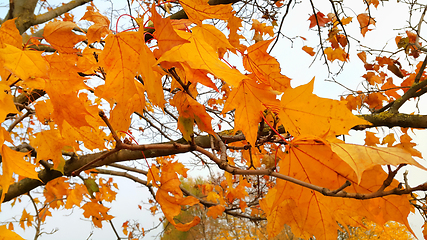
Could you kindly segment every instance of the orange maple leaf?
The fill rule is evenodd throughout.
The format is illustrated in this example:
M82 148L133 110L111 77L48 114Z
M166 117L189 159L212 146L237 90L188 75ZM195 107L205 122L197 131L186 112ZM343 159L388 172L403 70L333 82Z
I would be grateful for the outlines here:
M7 93L10 92L10 88L7 84L3 84L3 82L1 82L0 85L0 105L2 106L0 109L0 119L5 119L8 114L11 113L18 113L18 112L15 105L13 100L13 96L10 94Z
M308 134L325 137L327 135L335 137L336 135L347 134L348 132L353 126L361 124L370 124L370 123L353 115L347 108L343 102L319 97L313 94L314 77L310 83L295 88L291 88L285 91L282 97L281 106L279 113L280 121L293 136Z
M375 25L376 21L366 13L362 13L357 16L358 21L359 21L361 32L361 33L364 37L367 31L371 31L373 29L368 29L369 25Z
M221 205L215 205L217 206L213 206L209 208L208 209L207 216L212 217L214 219L218 218L223 213L225 209L225 207Z
M59 130L55 129L46 130L36 134L35 138L31 138L31 143L37 150L37 161L44 160L51 160L54 165L54 169L60 170L58 171L63 171L63 169L58 169L60 165L64 165L65 161L62 157L62 150L65 145L65 141L60 134Z
M3 67L9 71L13 74L25 81L29 78L43 78L47 77L48 73L48 67L47 63L43 57L41 56L42 52L32 51L25 51L5 43L6 47L0 49L0 58L3 62Z
M235 124L234 131L241 130L249 143L253 146L255 145L258 127L258 123L260 122L262 113L267 107L265 106L277 106L278 104L275 93L265 84L257 84L254 80L248 79L244 79L237 88L233 89L224 106L223 113L236 109Z
M43 194L46 199L46 202L50 202L50 206L54 209L58 209L59 207L63 205L63 200L66 196L71 185L67 182L68 178L64 177L60 177L50 181L46 184L44 189Z
M228 37L230 44L236 48L240 49L241 52L243 52L247 46L240 44L240 39L244 39L244 37L236 32L242 27L242 19L233 15L228 19L227 28L228 28L230 32Z
M243 60L243 64L246 70L252 72L257 79L261 82L271 86L275 90L280 91L284 91L290 87L290 81L291 79L280 73L281 71L280 66L277 60L273 57L267 53L267 49L270 44L274 39L266 41L261 41L247 48L247 54L244 55Z
M83 213L84 217L88 218L92 218L92 221L96 227L101 228L102 228L102 221L105 220L105 221L113 219L114 217L108 214L109 208L104 206L96 201L97 200L93 200L90 202L85 203L81 208L85 211Z
M201 31L192 32L189 39L190 42L177 46L166 52L158 59L158 63L168 62L171 63L181 63L185 63L193 69L197 69L204 70L212 74L216 77L221 79L232 86L238 86L240 81L248 77L241 73L236 69L231 68L219 59L216 50L205 41Z
M17 18L11 19L10 19L1 24L0 31L0 46L1 48L5 47L5 43L13 46L17 48L21 48L22 46L22 37L19 32L19 31L16 27L15 21L16 19Z
M392 79L391 77L386 80L386 84L385 82L381 87L381 90L385 90L385 94L390 97L394 97L392 98L396 99L400 98L401 95L398 92L397 94L398 89L397 89L396 85L393 84L393 77Z
M19 220L21 228L25 230L25 223L27 227L31 227L32 225L32 223L34 219L35 218L24 209L21 216L20 220Z
M387 101L388 99L387 97L382 94L384 93L376 92L372 92L374 93L370 93L364 100L365 103L368 104L370 108L379 109L383 106L383 101Z
M370 146L364 146L352 144L340 143L331 143L331 150L335 153L355 171L360 183L362 176L363 172L377 165L390 165L397 166L400 164L409 164L427 171L427 169L414 160L409 152L403 149L396 147L391 147L387 148Z
M176 93L171 103L172 105L176 106L179 113L178 127L187 141L191 139L190 135L193 133L193 128L194 122L196 122L200 130L206 132L210 134L214 134L211 123L212 117L209 116L205 110L205 107L192 98L186 93L181 91ZM188 123L188 127L186 123Z
M365 74L361 77L363 77L367 80L370 85L375 85L375 83L379 84L383 83L384 78L382 78L379 76L374 73L376 72L369 72Z
M401 137L400 135L400 143L394 146L405 150L413 156L417 157L422 158L422 156L421 152L420 152L413 147L417 145L416 143L411 143L412 139L407 133L407 129L401 129L403 130L405 134L404 133Z
M78 28L77 24L73 22L69 21L58 21L54 22L51 22L46 25L44 29L43 35L47 42L49 42L52 46L54 48L59 52L66 53L74 53L80 51L74 47L79 42L86 40L86 36L77 34L72 31L74 28ZM65 38L68 41L64 41Z
M160 205L165 216L171 224L175 226L177 230L184 231L188 231L192 227L196 225L200 222L200 218L197 216L194 217L192 221L184 224L175 222L174 217L178 215L181 211L181 206L186 205L192 206L193 205L199 203L199 200L194 197L190 196L184 198L181 190L179 186L181 183L177 176L177 172L181 174L186 174L187 169L185 169L181 163L167 161L162 163L162 169L160 181L161 181L161 185L156 194L156 200Z
M159 48L155 56L159 56L176 46L184 44L190 42L178 35L169 18L162 18L156 11L155 7L152 7L151 11L152 15L151 20L153 23L155 30L154 35L157 41Z
M329 47L324 50L324 54L326 54L328 60L332 62L337 59L338 60L343 61L343 62L347 61L348 57L348 55L343 49L339 47L334 49L330 47Z
M74 206L80 206L81 201L82 202L84 194L87 194L88 192L86 188L83 184L74 184L74 188L69 190L67 195L67 199L66 203L64 207L67 209L71 209Z
M5 195L13 181L12 176L13 173L18 174L19 176L31 178L35 179L39 179L38 174L35 170L35 166L32 164L24 160L24 156L28 155L29 152L24 153L15 151L11 149L6 145L2 143L2 147L0 153L2 157L2 174L0 180L0 184L3 190L0 198L0 202L3 202Z
M231 50L235 52L235 48L230 44L223 32L222 32L214 26L212 25L207 24L203 24L203 25L193 27L191 30L192 32L196 32L196 34L200 36L203 36L203 40L209 45L213 47L216 52L218 53L218 57L222 59L224 55L227 50Z
M360 200L345 198L332 198L298 185L279 179L275 187L270 190L265 199L260 201L261 208L266 212L268 222L267 229L271 237L278 234L286 223L291 227L293 233L298 237L308 238L313 235L318 239L332 239L336 238L337 221L344 225L357 226L362 217L382 225L389 220L400 222L410 229L407 218L412 208L406 196L393 196L364 200ZM348 180L353 184L346 188L346 192L363 194L376 192L388 175L378 165L365 171L359 185L355 172L335 154L325 142L319 138L307 137L298 137L292 141L284 154L280 156L282 160L279 163L279 173L298 179L305 182L330 189L336 189L340 187ZM389 188L394 188L398 186L398 181L394 180ZM355 221L344 220L350 218Z
M88 44L90 44L94 42L99 41L108 34L112 31L109 29L110 23L109 19L98 12L97 12L93 6L87 6L87 10L83 17L79 20L85 20L94 22L94 24L89 27L87 32Z
M233 9L231 4L212 5L212 6L208 4L208 0L180 0L179 2L182 7L190 20L198 25L201 25L203 20L208 19L215 19L228 20L233 14Z
M326 25L326 23L330 22L332 20L328 18L323 14L324 13L318 12L317 13L315 16L314 14L309 17L310 24L309 28L311 28L317 25L319 25L319 27L322 27ZM316 20L317 17L317 22Z
M25 239L21 237L16 233L11 230L7 229L6 225L1 225L0 228L0 239L3 240L23 240Z
M308 54L311 56L314 56L315 54L315 52L314 52L312 47L304 46L303 45L302 50L303 50Z
M379 139L379 138L375 136L375 133L367 131L366 134L365 141L365 145L368 146L374 146L374 147L378 144L380 144Z
M253 39L254 40L257 42L263 40L263 35L267 34L271 36L269 37L273 37L274 35L274 27L272 26L266 26L266 23L261 23L256 19L252 19L253 22L250 30L254 30L255 32Z
M98 92L98 96L105 98L113 106L116 102L116 105L111 113L110 122L115 130L127 130L130 123L130 115L134 112L142 112L145 107L144 85L134 79L140 68L141 61L135 61L141 59L141 54L144 54L143 47L144 43L142 34L138 32L123 32L115 35L108 35L105 40L106 44L100 58L100 64L104 67L107 74L106 82L102 89L96 89L103 92Z
M341 19L341 23L344 25L345 25L349 24L352 20L352 17L349 17Z
M163 93L162 78L164 72L156 63L157 61L152 51L144 44L140 53L140 68L138 72L142 75L143 83L149 99L151 103L163 109L165 104L165 98Z

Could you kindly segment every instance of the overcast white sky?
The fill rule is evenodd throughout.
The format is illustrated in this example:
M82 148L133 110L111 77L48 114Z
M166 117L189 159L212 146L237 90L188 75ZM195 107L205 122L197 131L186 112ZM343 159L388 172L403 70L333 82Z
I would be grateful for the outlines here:
M309 24L307 20L311 12L309 1L304 1L291 10L285 21L282 31L289 37L302 36L309 40L305 41L299 38L294 40L292 49L291 42L285 38L280 38L279 42L271 54L278 59L282 68L282 73L293 79L291 83L293 87L309 82L315 76L316 78L314 93L322 97L338 99L338 95L346 93L344 89L336 84L324 81L329 77L323 60L318 60L309 68L311 62L313 58L301 50L302 46L317 47L319 40L315 31L307 32ZM360 13L364 11L365 7L362 0L357 1L345 1L347 14L353 18L353 22L347 28L348 33L360 40L363 44L373 48L382 49L387 43L390 50L396 50L394 39L396 32L392 30L406 26L408 10L396 4L396 0L384 2L386 8L379 7L380 11L372 10L371 15L377 19L377 30L368 32L365 39L361 36L355 13ZM158 223L159 216L153 217L148 210L139 210L137 205L147 201L150 195L146 189L131 181L117 178L120 190L116 200L113 204L109 214L116 216L113 222L121 234L121 226L124 221L137 218L145 229L149 229ZM58 232L51 236L43 236L41 240L60 239L86 239L91 231L91 223L83 218L81 210L76 209L72 211L61 211L53 212L53 217L47 219L47 223L44 227L46 232L58 227ZM356 55L356 50L360 50L353 40L349 61L341 74L337 76L336 80L350 88L356 89L362 80L362 76L365 72L363 64ZM28 197L23 195L21 204L17 204L14 208L19 210L11 210L9 204L3 204L0 216L0 222L9 220L20 213L24 206L28 212L35 213L32 205L27 201ZM92 239L116 239L107 223L104 223L104 229L93 229ZM417 184L427 181L427 176L424 172L411 168L409 178L411 184ZM415 130L416 135L411 135L419 145L417 150L427 149L427 135L425 130ZM418 217L411 217L410 222L418 236L422 238L421 230L422 220ZM314 1L319 10L325 14L331 12L329 1L324 0L320 1ZM22 231L16 224L15 228L18 234L27 239L34 238L34 229ZM358 143L363 143L364 133L354 132L346 140ZM111 7L109 1L95 0L95 4L102 12ZM122 8L126 1L114 0L113 4L116 9ZM414 112L414 103L407 103L404 107L408 113ZM74 11L77 20L83 15L85 7L80 7L78 11ZM151 234L147 239L154 239L161 228ZM7 7L2 7L0 11L0 17L4 17ZM0 0L0 6L7 6L9 1ZM201 171L193 171L189 175L199 175ZM425 112L424 105L420 103L420 110ZM424 159L420 162L426 166ZM48 1L52 3L63 1ZM402 58L400 63L406 63ZM115 24L116 19L110 20Z

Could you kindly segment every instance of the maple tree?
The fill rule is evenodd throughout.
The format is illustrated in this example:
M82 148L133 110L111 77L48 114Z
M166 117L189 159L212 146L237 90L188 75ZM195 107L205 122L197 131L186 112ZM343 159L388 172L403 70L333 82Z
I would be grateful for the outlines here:
M138 11L117 17L122 23L125 16L130 17L130 26L119 31L110 27L112 20L101 13L93 3L87 4L84 16L77 20L69 11L90 2L86 0L71 1L56 7L46 7L36 1L15 0L10 2L8 14L0 24L0 93L2 125L0 129L1 155L0 201L4 204L24 194L29 195L37 213L32 215L25 208L20 219L20 228L36 226L36 239L41 235L40 226L57 209L82 208L84 217L100 228L108 221L118 238L124 234L131 239L137 231L144 233L138 224L123 223L121 231L115 229L107 202L113 202L120 191L112 176L125 177L147 187L152 195L151 212L163 211L164 218L178 230L187 231L201 222L200 216L194 216L181 223L177 217L183 209L197 204L208 209L206 215L214 219L224 214L253 221L266 221L267 236L274 238L287 225L298 238L335 239L340 226L363 227L364 220L381 227L396 221L413 233L408 222L408 215L416 210L427 220L424 192L427 188L427 182L412 186L408 182L412 175L405 173L400 183L395 177L407 164L426 170L416 159L423 158L413 141L413 129L427 129L427 117L420 111L409 115L401 109L405 103L419 101L427 91L425 69L427 61L418 59L425 53L421 31L427 6L417 3L401 1L402 6L409 7L411 15L408 27L394 35L393 51L376 51L360 44L358 54L349 47L378 29L373 9L382 8L378 0L360 1L363 11L349 13L343 4L328 2L330 13L320 11L313 0L309 2L306 30L314 30L318 35L319 45L315 48L303 45L301 53L323 61L329 74L339 74L351 60L363 61L365 72L360 89L348 88L335 79L349 93L336 100L319 97L313 93L315 78L300 86L292 86L292 80L271 52L282 38L282 28L288 14L298 3L291 0L281 0L269 2L222 0L187 0L154 2L128 1ZM222 178L198 186L204 195L197 196L181 183L181 178L187 178L188 162L178 156L183 153L192 153L200 166L222 174ZM366 136L364 144L345 143L345 137L351 130L364 131ZM0 227L0 235L18 238L11 223ZM347 31L352 26L358 27L356 32ZM40 186L42 194L33 194Z

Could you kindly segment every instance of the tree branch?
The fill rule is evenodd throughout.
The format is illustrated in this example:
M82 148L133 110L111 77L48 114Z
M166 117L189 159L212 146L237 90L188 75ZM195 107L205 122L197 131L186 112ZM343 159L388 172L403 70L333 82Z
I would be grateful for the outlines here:
M346 184L335 190L332 190L296 179L289 176L278 173L270 169L252 170L246 170L235 167L223 162L210 152L206 150L196 146L196 151L200 152L212 160L222 169L234 175L251 175L272 176L295 184L318 192L326 196L359 199L369 199L387 196L390 195L399 195L408 194L414 191L427 191L427 183L425 183L413 188L403 189L396 188L386 191L379 191L368 193L363 194L359 193L350 193L341 190L348 185Z
M391 107L389 111L395 113L397 113L400 107L408 100L413 97L417 92L419 90L426 86L427 86L427 81L421 81L423 82L414 83L408 91L398 99L397 99ZM420 69L421 73L424 69ZM426 59L427 61L427 56Z
M372 114L360 115L357 116L368 121L373 125L359 125L352 128L352 129L357 130L363 130L367 128L378 127L383 126L391 128L394 127L403 127L408 128L406 127L421 128L427 128L427 115L415 115L400 113L394 113L387 111L376 114Z
M59 16L75 8L85 4L94 0L73 0L61 6L51 10L43 14L37 15L33 21L33 25L41 24Z

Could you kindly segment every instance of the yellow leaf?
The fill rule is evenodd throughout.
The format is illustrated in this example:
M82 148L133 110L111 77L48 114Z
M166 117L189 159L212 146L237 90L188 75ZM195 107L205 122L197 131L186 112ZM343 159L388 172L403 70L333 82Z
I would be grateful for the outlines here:
M19 235L12 231L7 229L6 226L7 225L1 225L0 228L0 240L23 240L25 239L19 236Z
M365 141L365 145L368 146L374 146L374 147L378 144L380 144L379 139L379 138L375 136L375 133L367 131L366 134Z
M105 47L100 57L100 64L104 67L107 74L106 82L102 92L96 95L107 99L114 109L111 113L110 122L115 130L120 131L126 131L130 123L130 115L134 112L142 112L145 107L144 85L134 79L140 68L140 59L144 43L142 34L138 32L124 32L114 35L109 35L105 40Z
M110 23L109 19L98 12L91 6L88 6L85 15L80 19L94 22L95 24L89 27L87 34L88 40L88 44L90 44L96 41L100 41L103 36L104 38L107 34L111 33L111 30L109 29Z
M180 36L176 31L173 26L169 18L162 18L156 11L155 7L152 7L151 10L152 15L151 20L153 23L155 29L154 36L157 41L159 49L157 51L157 55L163 55L164 52L168 51L174 47L189 42L189 41Z
M397 147L405 150L411 154L413 156L417 157L422 158L422 156L421 152L420 152L413 147L417 145L417 144L411 142L412 138L405 132L405 134L400 137L400 143L395 145L394 147Z
M3 122L6 117L9 113L18 113L13 100L13 96L10 94L10 88L7 84L3 84L3 82L1 82L0 85L0 106L1 104L0 113L0 122Z
M270 86L275 90L280 91L284 91L290 87L290 81L291 79L281 74L281 71L279 63L276 59L267 53L267 49L270 44L274 39L267 41L261 41L247 48L247 54L243 58L243 64L245 69L253 73L259 81Z
M212 191L211 190L208 194L208 195L206 199L207 200L212 202L217 203L217 199L221 198L220 197L216 192Z
M183 134L186 140L190 140L190 135L193 131L193 123L196 122L200 130L214 135L211 124L212 117L205 111L205 107L199 103L191 97L186 93L181 91L176 93L172 101L171 100L171 105L176 106L179 113L178 127Z
M47 24L44 28L43 35L47 42L49 42L52 46L54 48L59 52L64 53L74 53L80 51L74 47L76 44L86 39L86 36L77 34L72 31L74 28L78 28L77 24L73 22L69 21L57 21L55 22L51 22ZM66 41L63 40L66 39Z
M21 228L25 230L25 223L28 227L32 226L33 216L31 215L24 209L20 219L20 224Z
M308 54L311 56L314 56L315 54L315 52L314 52L312 47L304 46L303 45L302 50L303 50Z
M349 17L341 19L341 23L344 25L345 25L349 24L352 20L352 17Z
M248 79L244 79L237 88L233 89L224 106L223 113L236 109L235 118L235 126L234 131L241 130L249 143L253 146L255 146L258 128L258 123L260 122L262 113L266 108L266 107L277 106L278 102L274 93L269 87L264 84L257 84L254 80Z
M62 157L62 150L65 145L64 140L60 134L59 130L55 129L50 130L46 130L36 134L35 138L31 138L31 143L37 150L37 161L44 160L51 160L54 164L54 169L58 169L60 171L63 171L63 169L59 169L58 168L64 160Z
M215 205L217 206L213 206L209 208L208 209L207 216L212 217L214 219L218 218L224 211L225 209L225 207L221 205Z
M1 27L0 28L0 48L5 47L5 44L9 44L15 47L20 48L22 47L22 37L17 28L15 22L16 18L12 19L10 19L2 23Z
M418 167L426 171L427 169L421 165L412 158L411 154L403 149L392 147L385 148L383 147L363 146L359 145L342 143L331 143L331 149L357 173L359 183L361 180L361 178L364 171L376 165L390 165L397 166L400 164L409 164Z
M13 74L25 81L27 78L47 77L48 66L45 60L41 55L42 52L30 51L24 51L13 46L5 43L6 47L1 49L0 50L0 60L4 61L3 67L9 71Z
M266 213L268 221L267 229L271 232L271 237L280 232L284 224L289 225L296 237L308 238L314 235L318 240L337 239L337 221L343 225L357 226L362 218L372 221L381 226L388 221L396 221L403 224L410 230L407 218L412 209L407 196L392 196L363 200L325 196L321 193L278 178L275 187L269 192L264 200L259 203ZM336 189L342 186L348 180L352 185L345 188L345 192L352 193L368 194L377 191L387 177L387 173L378 165L364 171L360 185L354 171L341 159L333 152L326 142L319 138L302 136L296 138L289 144L288 151L282 154L279 164L280 173L302 181L329 189ZM393 179L390 189L398 187L399 182Z
M233 50L234 48L229 42L223 32L222 32L214 26L209 24L204 24L200 26L196 26L192 28L191 29L192 32L196 32L196 34L200 36L203 36L204 41L214 49L218 54L218 58L223 58L224 53L228 50L227 49Z
M208 19L217 19L226 20L230 18L233 14L233 10L231 4L209 5L207 0L181 0L179 3L184 9L189 19L198 25L201 25L203 20Z
M108 214L109 208L104 206L96 201L91 201L93 202L88 202L81 207L84 211L83 213L84 217L89 218L91 217L93 222L96 227L101 228L102 228L102 224L101 221L107 221L113 219L114 217Z
M199 200L192 196L184 197L182 192L179 186L181 183L177 176L177 172L186 176L186 171L187 171L181 163L167 161L162 163L162 171L160 181L161 181L161 185L156 194L156 200L160 205L163 212L168 221L175 226L178 230L182 231L186 231L200 222L200 218L198 216L194 217L192 221L184 224L175 222L174 217L178 215L181 211L181 206L187 205L191 206L195 204L199 203Z
M347 134L348 132L354 125L365 124L369 125L370 123L355 116L346 107L345 103L334 100L319 97L313 94L314 77L310 83L294 88L286 90L282 96L281 107L279 114L280 120L287 130L294 136L306 134L314 135L324 137L329 135L335 137L336 135Z
M187 43L177 46L166 52L158 59L158 63L166 62L173 63L185 63L193 69L197 69L204 70L212 74L216 77L221 79L230 85L234 86L238 86L239 82L248 77L241 73L236 69L232 69L218 58L218 53L205 41L201 31L194 32L189 39L190 43Z
M1 198L0 202L3 202L4 197L8 190L10 185L12 184L12 174L14 173L19 175L19 176L31 178L35 179L39 179L38 174L35 170L35 166L28 162L23 159L29 152L25 153L14 151L4 144L3 144L1 149L2 161L2 173L0 183L3 189Z
M326 55L328 60L332 62L337 59L343 62L344 62L348 59L348 55L343 49L339 47L335 49L333 49L330 47L329 47L325 49L324 52Z
M375 25L376 21L366 13L362 13L357 16L357 20L358 19L360 25L361 33L364 37L367 31L371 31L373 29L368 29L369 25Z
M153 52L145 45L143 45L142 50L140 56L140 68L139 72L142 76L144 85L150 102L162 109L164 108L165 102L165 98L163 93L162 78L163 75L159 73L163 71L161 69L156 63L157 61L154 56Z

